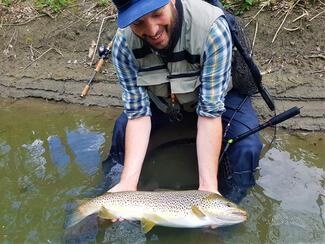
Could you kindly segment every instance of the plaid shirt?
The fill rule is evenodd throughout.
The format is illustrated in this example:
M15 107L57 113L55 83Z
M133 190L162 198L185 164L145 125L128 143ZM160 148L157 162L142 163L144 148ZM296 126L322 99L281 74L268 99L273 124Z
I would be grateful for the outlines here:
M232 46L230 30L224 17L219 17L211 27L205 44L203 65L200 79L201 83L198 102L196 111L199 116L210 117L216 117L221 116L225 109L224 104L224 99L231 76L231 68ZM112 53L112 57L119 80L123 90L122 97L124 104L124 110L129 119L145 116L151 116L149 97L145 87L137 85L137 76L138 68L134 57L132 51L128 48L126 40L122 33L118 31L115 36Z

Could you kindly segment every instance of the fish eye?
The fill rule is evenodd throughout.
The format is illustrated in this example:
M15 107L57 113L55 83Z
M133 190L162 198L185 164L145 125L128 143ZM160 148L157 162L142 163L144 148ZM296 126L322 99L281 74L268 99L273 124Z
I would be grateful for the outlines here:
M232 204L228 202L226 205L228 206L226 207L232 207Z

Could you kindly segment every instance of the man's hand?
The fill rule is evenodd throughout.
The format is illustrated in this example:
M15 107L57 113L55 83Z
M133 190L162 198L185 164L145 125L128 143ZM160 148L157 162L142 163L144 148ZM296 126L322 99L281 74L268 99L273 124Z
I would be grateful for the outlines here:
M136 191L137 189L137 185L133 185L121 182L119 182L119 183L115 185L115 186L108 190L108 192L115 192L132 191ZM125 219L121 218L117 218L115 219L110 220L113 222L119 221L123 221Z
M137 185L133 185L125 183L124 184L121 180L120 182L110 189L109 188L108 192L115 192L132 191L136 191L137 189Z
M221 193L220 192L213 189L206 189L202 187L201 189L201 187L197 189L200 191L207 191L216 193L220 195L221 197ZM208 226L208 228L215 229L219 227L218 225L212 225Z

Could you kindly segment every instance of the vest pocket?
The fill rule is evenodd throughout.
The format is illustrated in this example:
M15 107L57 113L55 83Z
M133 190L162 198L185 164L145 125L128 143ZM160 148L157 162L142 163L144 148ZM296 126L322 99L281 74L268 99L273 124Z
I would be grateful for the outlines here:
M174 78L170 79L171 88L171 92L175 94L178 100L181 104L188 103L193 101L197 101L197 95L196 88L200 86L201 82L198 76L193 76L195 77L190 77Z

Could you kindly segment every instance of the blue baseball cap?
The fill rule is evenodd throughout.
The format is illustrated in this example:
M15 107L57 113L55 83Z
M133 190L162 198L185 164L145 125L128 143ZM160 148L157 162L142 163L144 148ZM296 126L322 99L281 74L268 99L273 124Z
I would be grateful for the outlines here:
M138 19L147 14L160 8L164 6L170 2L170 0L113 0L113 2L117 8L118 12L118 14L117 23L119 28L124 28L128 26Z

